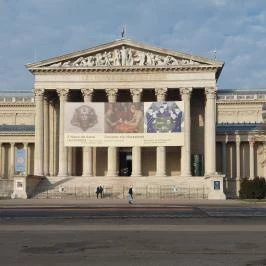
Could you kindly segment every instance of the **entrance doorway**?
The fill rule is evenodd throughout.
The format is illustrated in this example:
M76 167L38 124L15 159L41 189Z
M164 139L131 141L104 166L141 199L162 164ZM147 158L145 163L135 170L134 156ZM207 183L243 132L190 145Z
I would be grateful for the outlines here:
M132 153L131 149L127 148L120 148L119 151L119 176L130 176L132 172Z

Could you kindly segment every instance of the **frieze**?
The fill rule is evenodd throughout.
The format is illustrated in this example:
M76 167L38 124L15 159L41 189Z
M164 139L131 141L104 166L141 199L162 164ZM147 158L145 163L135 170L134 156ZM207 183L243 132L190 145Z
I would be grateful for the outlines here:
M121 48L99 52L94 55L82 56L76 59L72 60L63 61L55 63L48 65L48 67L55 68L63 68L82 67L86 68L95 67L117 67L140 66L142 67L147 66L168 66L191 65L199 65L199 63L193 60L189 59L177 58L173 56L169 55L165 55L157 54L146 51L137 50L126 46L122 46Z

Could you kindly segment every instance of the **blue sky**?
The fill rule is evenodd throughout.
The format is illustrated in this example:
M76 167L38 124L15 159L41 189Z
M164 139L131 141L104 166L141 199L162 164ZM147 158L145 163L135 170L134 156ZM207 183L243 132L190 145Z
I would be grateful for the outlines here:
M0 90L32 90L33 84L33 76L25 69L25 64L76 51L112 41L120 37L122 25L127 24L128 38L151 45L210 58L214 57L213 51L216 50L217 59L224 61L225 65L218 83L219 89L255 89L266 88L266 0L143 0L0 0L0 61Z

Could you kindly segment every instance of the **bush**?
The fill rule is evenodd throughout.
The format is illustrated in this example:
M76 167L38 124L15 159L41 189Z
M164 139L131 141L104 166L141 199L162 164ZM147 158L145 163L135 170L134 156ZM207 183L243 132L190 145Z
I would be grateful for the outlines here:
M266 185L265 178L263 177L257 177L252 180L245 179L241 181L239 195L241 199L264 199L266 196Z

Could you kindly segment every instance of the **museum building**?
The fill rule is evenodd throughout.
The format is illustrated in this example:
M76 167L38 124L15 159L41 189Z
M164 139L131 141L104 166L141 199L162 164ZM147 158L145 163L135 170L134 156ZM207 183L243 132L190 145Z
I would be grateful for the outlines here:
M246 178L252 179L256 176L265 176L265 138L262 115L263 106L266 102L266 90L217 90L217 82L225 63L219 61L151 46L128 39L120 39L115 41L84 50L26 65L27 69L34 75L34 92L0 92L0 113L1 117L0 134L0 173L2 185L5 181L20 180L13 186L24 184L21 178L39 180L33 190L36 196L42 184L59 184L62 194L72 187L83 189L94 190L97 185L102 184L116 197L124 196L125 190L129 185L134 185L140 196L147 195L157 195L158 190L172 197L174 192L184 197L211 198L237 197L241 179ZM112 120L118 112L117 121ZM136 127L137 121L143 127ZM107 128L107 121L112 126ZM59 185L52 188L59 190Z

